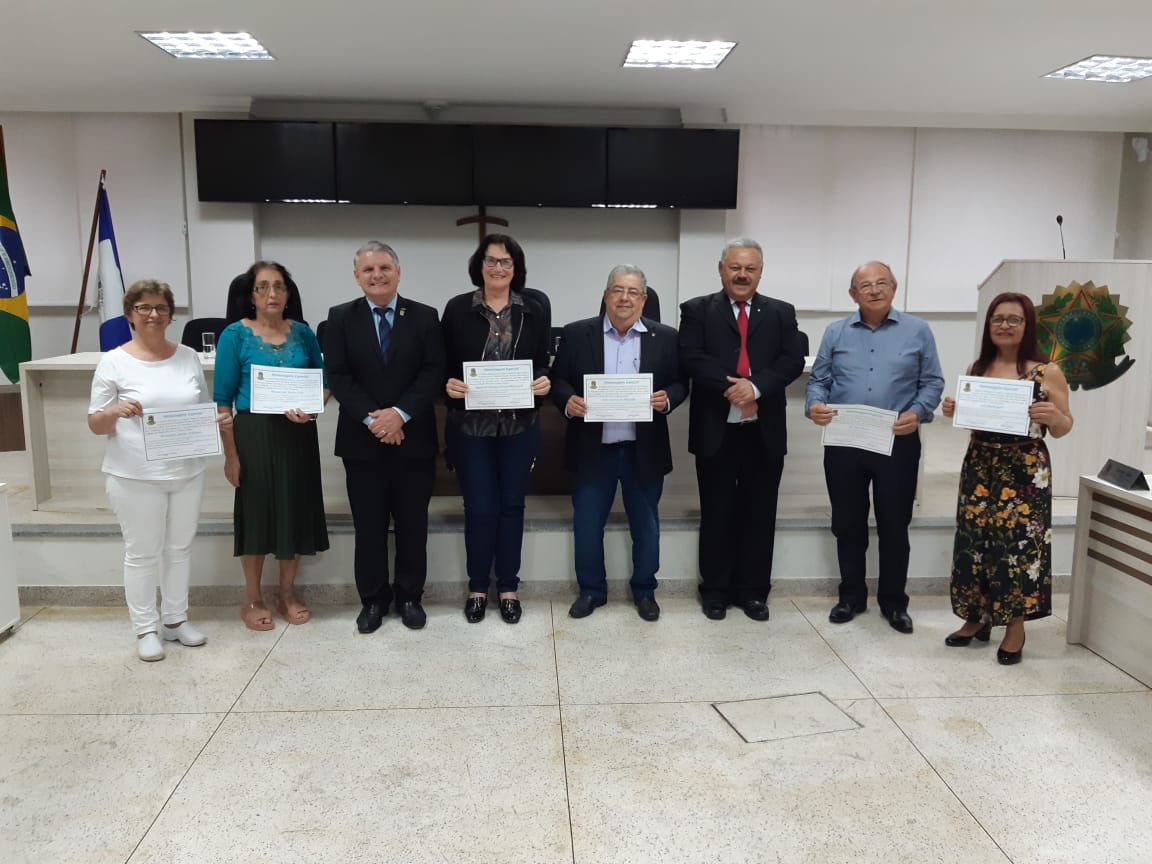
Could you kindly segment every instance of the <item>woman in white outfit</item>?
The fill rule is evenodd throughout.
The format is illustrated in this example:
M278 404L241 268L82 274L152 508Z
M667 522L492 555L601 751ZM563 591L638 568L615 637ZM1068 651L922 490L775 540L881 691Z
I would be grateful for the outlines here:
M187 621L191 545L198 525L205 464L204 458L146 461L143 434L144 411L210 402L212 397L195 350L166 340L175 302L168 284L146 279L133 284L124 295L123 308L134 334L129 342L104 354L94 374L88 420L92 433L108 436L103 467L108 497L120 523L125 545L124 570L125 595L141 661L155 661L165 658L163 641L178 641L185 646L202 646L207 638ZM217 423L228 429L232 421L229 413L218 412ZM163 598L159 612L156 606L157 583Z

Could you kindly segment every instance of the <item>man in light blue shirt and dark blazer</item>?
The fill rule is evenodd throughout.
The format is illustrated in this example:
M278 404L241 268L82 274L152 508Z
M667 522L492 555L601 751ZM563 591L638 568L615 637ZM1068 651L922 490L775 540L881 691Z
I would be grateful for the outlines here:
M839 600L828 615L832 623L846 623L867 608L865 563L868 544L869 486L872 491L879 546L878 606L890 626L903 634L914 631L905 591L909 558L908 528L912 516L921 448L918 426L931 421L943 393L944 381L933 335L925 321L892 308L897 282L888 265L874 260L859 267L852 275L849 292L859 311L831 325L825 330L807 388L806 413L817 426L828 426L837 412L828 405L861 404L898 412L891 456L846 446L827 446L824 451L824 466L840 573Z
M612 269L604 292L605 314L566 325L551 372L551 398L569 420L565 440L565 464L573 474L573 530L579 595L569 610L572 618L584 618L606 602L607 590L603 534L619 484L632 538L631 592L638 614L644 621L657 621L660 611L654 595L659 567L659 505L664 477L673 469L666 416L688 397L688 383L680 368L676 330L642 316L646 299L646 279L640 268L623 264ZM652 374L651 422L586 422L584 375L611 374L635 375Z

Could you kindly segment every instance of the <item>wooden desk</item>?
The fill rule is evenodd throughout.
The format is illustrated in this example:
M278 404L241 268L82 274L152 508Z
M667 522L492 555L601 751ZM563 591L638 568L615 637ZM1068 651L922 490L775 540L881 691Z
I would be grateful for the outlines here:
M1067 638L1068 643L1084 645L1147 685L1152 686L1152 493L1125 491L1090 476L1081 476L1080 481Z

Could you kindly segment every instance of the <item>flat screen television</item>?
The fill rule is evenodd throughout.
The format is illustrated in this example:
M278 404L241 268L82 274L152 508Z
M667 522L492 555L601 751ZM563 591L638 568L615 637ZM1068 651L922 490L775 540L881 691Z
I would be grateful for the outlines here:
M225 202L306 201L336 201L333 124L329 122L302 122L223 120L197 119L194 128L199 201Z
M581 207L604 203L606 192L606 132L605 128L521 126L474 126L475 165L474 170L475 203L483 205Z
M736 207L739 152L739 131L660 128L613 128L608 130L608 177L607 203L611 205L653 205L691 209L732 209Z
M335 127L336 141L336 192L339 199L360 204L473 205L473 157L472 126L369 123L336 123Z

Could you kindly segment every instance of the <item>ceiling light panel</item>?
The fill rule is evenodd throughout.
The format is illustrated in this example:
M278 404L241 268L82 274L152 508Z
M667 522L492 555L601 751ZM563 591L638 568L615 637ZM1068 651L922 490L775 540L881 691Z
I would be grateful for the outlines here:
M1063 68L1049 73L1043 77L1113 83L1125 83L1152 76L1152 58L1121 57L1105 55L1095 55Z
M714 69L725 59L737 43L722 41L634 40L623 65L626 68L663 68Z
M217 32L145 32L137 31L139 35L171 55L180 59L270 60L275 59L251 34L244 32L227 33Z

